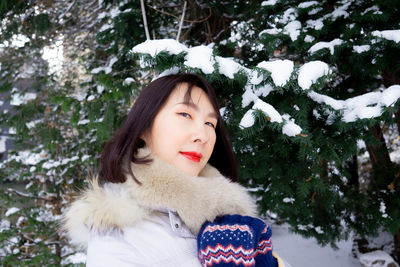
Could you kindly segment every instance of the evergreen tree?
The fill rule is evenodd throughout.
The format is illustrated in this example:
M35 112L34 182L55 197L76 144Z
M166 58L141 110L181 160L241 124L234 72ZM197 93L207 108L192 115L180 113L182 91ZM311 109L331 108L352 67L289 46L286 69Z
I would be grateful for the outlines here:
M302 63L313 60L320 60L326 62L336 70L335 83L318 91L336 99L345 99L352 98L356 101L360 101L356 96L369 93L378 97L380 91L400 83L399 46L400 39L399 1L263 1L256 13L243 24L251 30L244 31L238 27L235 31L240 37L241 57L250 60L243 60L250 64L268 58L273 59L286 58ZM365 142L365 148L369 155L369 161L372 171L367 171L360 177L358 173L362 168L355 152L351 158L342 153L337 155L342 158L347 174L342 174L349 179L347 186L354 187L355 193L351 199L359 198L347 212L355 218L345 223L361 236L374 235L380 227L394 234L395 252L393 252L398 261L400 257L400 237L398 190L399 163L393 162L389 155L391 148L385 141L383 129L392 129L398 133L400 128L400 110L395 105L382 117L370 119L370 115L380 111L374 100L368 103L369 109L358 116L364 118L363 123L350 122L361 136L352 139L354 144L359 137ZM340 132L348 126L337 125ZM350 152L350 146L344 146L343 149ZM386 209L387 214L381 212Z
M63 236L59 232L59 218L66 204L72 200L74 193L92 176L96 173L97 159L103 145L126 114L132 100L134 86L110 81L108 74L116 62L109 51L117 48L111 44L104 44L97 40L98 34L113 23L117 25L119 21L114 17L125 12L118 5L102 4L97 1L74 1L2 1L1 10L2 53L1 58L1 86L13 108L9 110L2 110L1 119L2 126L9 127L15 148L9 152L9 157L0 165L1 193L0 261L5 266L56 266L78 262L82 262Z

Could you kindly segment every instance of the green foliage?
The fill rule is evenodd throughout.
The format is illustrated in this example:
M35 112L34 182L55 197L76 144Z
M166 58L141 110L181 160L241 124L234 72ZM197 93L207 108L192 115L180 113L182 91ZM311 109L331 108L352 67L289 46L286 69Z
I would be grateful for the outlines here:
M31 27L36 33L40 35L44 35L51 27L51 22L48 14L41 14L34 16L29 19L32 24L32 27Z

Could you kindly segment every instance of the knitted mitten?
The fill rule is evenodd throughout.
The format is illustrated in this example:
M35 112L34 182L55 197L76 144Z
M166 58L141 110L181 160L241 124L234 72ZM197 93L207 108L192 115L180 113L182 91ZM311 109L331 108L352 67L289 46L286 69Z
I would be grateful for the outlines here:
M248 267L252 266L259 267L274 267L278 266L278 261L272 256L272 246L271 237L272 233L270 227L265 224L263 220L247 216L235 215L226 215L221 217L217 217L213 222L206 222L202 227L199 233L197 242L198 248L198 256L203 267L218 266L235 266Z

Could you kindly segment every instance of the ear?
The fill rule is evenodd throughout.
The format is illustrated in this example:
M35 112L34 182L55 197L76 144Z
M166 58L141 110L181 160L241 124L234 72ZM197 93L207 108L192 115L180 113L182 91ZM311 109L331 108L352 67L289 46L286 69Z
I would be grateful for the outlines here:
M150 132L149 130L145 130L140 137L140 138L144 143L147 147L150 144L151 140Z

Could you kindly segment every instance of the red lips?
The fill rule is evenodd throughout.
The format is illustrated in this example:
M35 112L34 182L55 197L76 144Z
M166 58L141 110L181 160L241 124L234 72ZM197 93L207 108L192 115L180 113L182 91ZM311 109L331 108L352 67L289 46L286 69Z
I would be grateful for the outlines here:
M185 151L183 152L178 152L182 155L188 159L193 161L196 162L200 162L201 157L202 159L202 155L203 154L192 151Z

